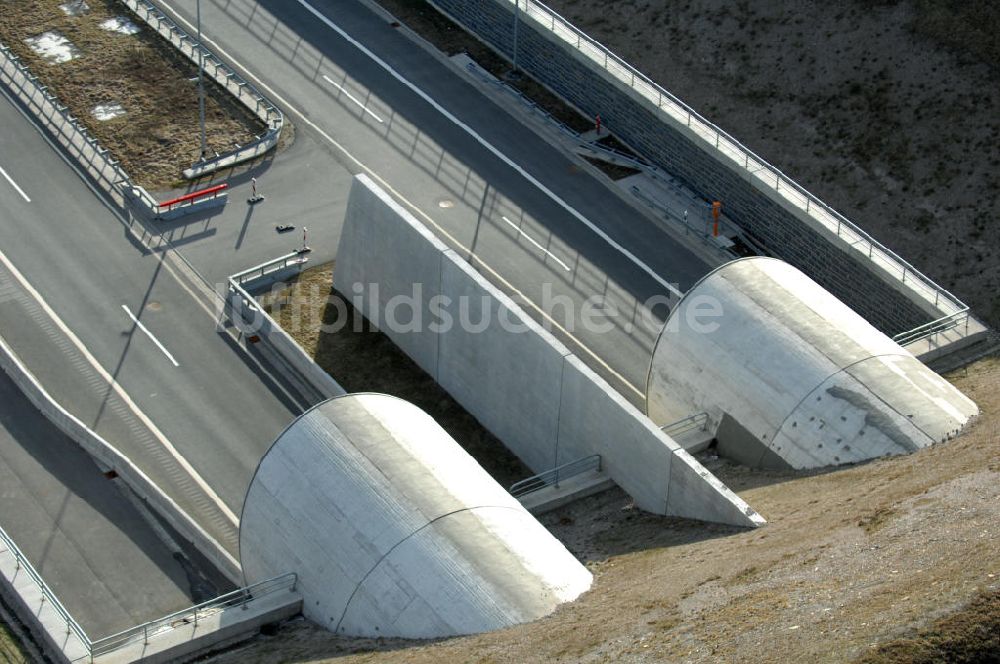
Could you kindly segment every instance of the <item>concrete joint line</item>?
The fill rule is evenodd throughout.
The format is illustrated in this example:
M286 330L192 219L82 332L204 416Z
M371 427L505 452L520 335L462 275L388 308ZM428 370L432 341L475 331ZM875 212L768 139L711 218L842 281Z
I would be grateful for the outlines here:
M357 592L368 578L394 550L424 530L442 519L459 513L483 509L506 509L519 512L517 508L501 505L479 505L460 509L435 517L400 540L381 556L364 575L355 588L345 604L344 610L333 631L336 635L344 619Z

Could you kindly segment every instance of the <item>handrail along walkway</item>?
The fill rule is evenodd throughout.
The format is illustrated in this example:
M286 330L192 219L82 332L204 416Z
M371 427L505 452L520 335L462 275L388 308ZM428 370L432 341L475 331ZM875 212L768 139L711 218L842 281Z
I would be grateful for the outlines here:
M142 638L147 645L151 637L168 632L179 625L196 624L206 617L227 609L237 607L247 608L248 602L285 590L293 592L297 589L297 573L291 572L237 589L210 600L96 640L91 640L81 625L76 621L9 535L0 526L0 554L5 550L12 555L15 561L15 570L23 570L41 592L44 602L48 603L65 623L67 636L72 634L79 640L87 652L88 660L92 663L96 657L118 650Z
M560 481L592 470L600 472L602 466L601 455L595 454L566 463L515 483L510 487L509 492L514 498L519 498L552 485L558 486Z

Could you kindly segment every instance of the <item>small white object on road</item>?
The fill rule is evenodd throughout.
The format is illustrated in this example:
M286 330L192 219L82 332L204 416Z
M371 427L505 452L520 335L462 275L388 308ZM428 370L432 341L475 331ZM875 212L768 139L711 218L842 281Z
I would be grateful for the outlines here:
M355 97L342 86L334 81L324 74L323 77L327 82L334 86L353 102L363 109L362 110L380 123L384 123L383 119L367 108L365 103Z
M178 367L179 365L172 355L163 345L133 314L126 305L122 304L122 308L133 321L157 346L166 356L171 361L175 367Z

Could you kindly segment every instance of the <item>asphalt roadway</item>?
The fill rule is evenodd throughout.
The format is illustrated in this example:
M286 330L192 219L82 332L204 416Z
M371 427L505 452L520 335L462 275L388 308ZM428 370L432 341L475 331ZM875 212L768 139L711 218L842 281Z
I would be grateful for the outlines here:
M57 400L131 459L190 513L234 555L237 547L236 524L247 485L261 455L304 405L289 399L217 325L218 315L207 301L167 263L136 240L113 208L106 206L14 107L0 100L0 165L31 202L6 182L0 182L0 283L7 295L0 302L3 337ZM189 462L202 483L184 468Z
M26 398L5 374L0 371L0 496L4 502L0 523L92 639L103 637L216 596L217 590L187 558L179 546L168 550L156 529L125 494L118 482L105 477L87 454L52 425Z
M184 236L183 252L211 281L299 245L299 234L276 236L273 225L284 222L307 227L315 263L335 256L350 174L372 173L419 217L501 288L554 314L554 331L628 398L639 405L657 327L642 324L642 304L655 296L670 296L669 283L683 292L710 269L708 263L612 191L611 186L575 157L550 145L465 79L453 63L421 47L362 2L311 2L314 13L300 1L207 0L201 3L202 29L208 45L246 73L281 106L297 128L296 144L251 171L232 177L236 189L225 212L167 232L173 238ZM587 330L581 321L582 306L575 306L572 318L544 303L565 295L578 304L597 294L618 312L610 331ZM162 0L158 4L191 28L196 0ZM250 212L242 202L251 173L269 199ZM664 306L654 309L655 320L663 320ZM529 312L546 322L529 303Z
M580 307L558 335L634 402L639 402L655 330L635 325L642 301L671 292L667 282L684 290L708 270L705 262L626 203L578 159L550 146L464 80L451 64L418 46L361 3L314 2L319 18L299 2L203 1L203 25L213 46L257 76L298 127L295 144L251 169L231 172L232 197L224 210L160 226L162 231L210 283L298 246L301 237L273 233L278 222L309 228L314 262L334 258L351 176L367 171L505 290L532 303L566 294L575 303L602 294L621 314L611 332L596 332L579 327ZM133 236L120 212L96 194L13 106L0 99L0 220L0 320L6 341L59 401L131 458L234 554L236 521L247 484L263 451L309 401L288 393L220 328L211 298ZM243 204L253 174L268 199L254 209ZM183 0L176 8L187 18L193 17L194 0Z

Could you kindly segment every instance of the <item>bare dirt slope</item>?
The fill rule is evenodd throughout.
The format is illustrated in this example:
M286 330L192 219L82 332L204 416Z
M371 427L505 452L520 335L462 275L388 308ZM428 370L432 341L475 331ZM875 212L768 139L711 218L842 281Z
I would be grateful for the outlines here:
M949 377L983 408L983 415L958 439L918 453L822 473L752 471L709 456L702 461L770 521L766 527L752 531L650 515L633 508L627 495L617 488L542 517L544 524L596 574L591 592L547 619L501 632L432 643L339 638L303 621L213 659L217 663L314 662L441 662L792 661L840 662L866 657L878 662L977 661L1000 649L1000 393L1000 358L991 356ZM356 372L362 388L390 367L405 375L396 349L384 347L380 335L370 331L337 334L332 339L315 329L320 321L332 327L338 314L320 304L330 290L328 266L304 274L306 304L276 312L304 346L323 363L340 362L337 377ZM386 391L423 389L417 375L382 387ZM496 441L482 438L477 458L484 459L482 446Z
M817 0L659 0L552 0L546 3L782 170L972 306L995 327L1000 325L1000 159L1000 3L984 0L891 0L824 2Z

